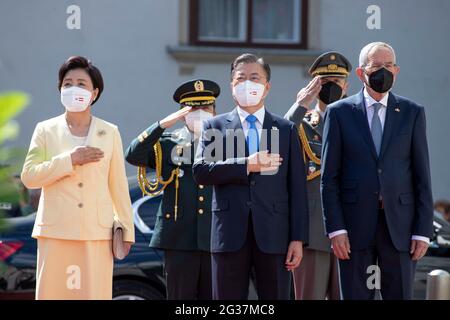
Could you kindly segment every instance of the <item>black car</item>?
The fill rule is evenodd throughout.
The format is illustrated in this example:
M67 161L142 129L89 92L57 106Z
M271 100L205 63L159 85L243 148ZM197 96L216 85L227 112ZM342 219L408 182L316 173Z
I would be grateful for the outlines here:
M434 214L434 235L431 243L426 255L418 262L415 279L414 294L414 299L425 299L426 295L426 286L427 274L433 270L438 269L444 270L450 273L450 223L442 218L442 216L436 212Z
M135 223L135 243L126 259L119 261L115 261L113 277L113 299L122 300L139 300L143 299L156 300L166 299L165 282L163 271L163 256L162 252L149 247L150 240L156 217L156 212L161 200L161 195L155 197L143 196L141 191L135 179L130 179L129 183ZM37 245L37 240L30 238L35 218L35 213L29 216L7 219L8 231L0 234L0 299L34 299L35 291L35 276Z
M165 299L165 281L163 271L163 252L148 247L155 223L157 209L161 200L161 195L155 197L143 196L141 191L135 179L130 179L129 183L135 223L135 232L136 242L126 259L115 262L113 278L113 299L120 300L158 300ZM7 233L0 234L0 299L34 299L37 243L31 236L35 214L25 217L7 219L11 227ZM414 290L414 299L425 299L427 273L435 269L442 269L450 272L450 223L442 219L439 215L435 213L434 222L435 232L429 249L426 256L418 262ZM251 281L249 291L249 299L257 299L253 281Z

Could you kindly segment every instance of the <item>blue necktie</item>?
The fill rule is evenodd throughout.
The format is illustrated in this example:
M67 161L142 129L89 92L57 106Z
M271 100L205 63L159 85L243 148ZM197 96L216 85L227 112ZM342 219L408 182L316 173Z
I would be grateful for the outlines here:
M259 138L258 131L256 127L256 123L257 119L256 116L255 116L251 114L246 117L246 121L247 121L249 125L249 129L247 135L247 142L249 153L249 155L258 152L259 148Z
M371 123L371 132L373 140L376 150L378 156L379 156L382 142L382 134L383 132L380 118L379 117L378 112L382 104L378 103L374 103L373 106L374 111Z

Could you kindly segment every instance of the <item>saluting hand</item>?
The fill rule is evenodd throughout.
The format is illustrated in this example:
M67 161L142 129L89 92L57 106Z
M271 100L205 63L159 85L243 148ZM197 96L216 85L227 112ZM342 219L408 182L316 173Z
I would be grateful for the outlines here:
M73 149L71 153L71 157L72 163L73 166L80 165L92 162L97 162L101 160L104 156L104 154L102 150L98 148L86 146L78 146Z
M317 76L316 76L309 82L307 86L303 88L298 92L297 97L296 103L301 106L307 109L309 109L312 103L314 102L322 87L321 82L321 78Z
M166 129L171 127L178 121L182 119L191 111L192 107L188 106L181 109L180 110L169 115L163 119L159 121L159 125L163 128Z
M301 241L291 241L289 245L285 263L285 266L288 271L292 271L297 268L300 264L303 256L303 242Z

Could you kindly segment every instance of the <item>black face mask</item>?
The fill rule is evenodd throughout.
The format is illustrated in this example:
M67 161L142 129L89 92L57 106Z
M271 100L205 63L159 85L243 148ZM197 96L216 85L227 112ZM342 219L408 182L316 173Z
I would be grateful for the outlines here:
M369 77L369 82L370 88L379 93L384 93L391 89L394 80L393 73L383 67L383 68L371 73L368 77Z
M323 85L319 94L319 99L324 103L327 105L339 100L341 98L342 94L342 89L339 85L332 81L328 81L330 82L327 82Z

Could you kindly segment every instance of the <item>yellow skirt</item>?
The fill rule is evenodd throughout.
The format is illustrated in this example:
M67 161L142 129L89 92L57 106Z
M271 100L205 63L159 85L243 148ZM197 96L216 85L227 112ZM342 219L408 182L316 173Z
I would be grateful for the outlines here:
M91 240L87 241L75 240L67 240L39 237L38 240L38 247L36 281L36 300L112 300L112 287L113 267L114 261L112 251L112 240Z

